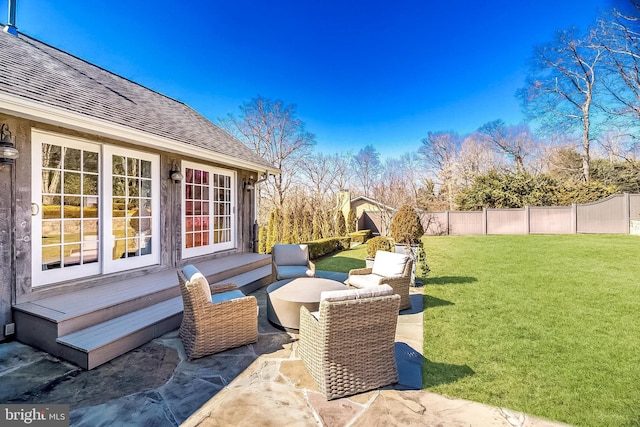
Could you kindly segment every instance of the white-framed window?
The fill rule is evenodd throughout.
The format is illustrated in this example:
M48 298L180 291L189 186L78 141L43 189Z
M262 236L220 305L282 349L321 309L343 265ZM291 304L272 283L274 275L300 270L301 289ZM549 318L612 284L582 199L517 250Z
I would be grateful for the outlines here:
M182 259L212 253L217 251L235 248L236 242L236 222L235 218L236 200L236 175L234 171L184 161L182 165L182 170L184 178L182 184L183 195L182 218Z
M32 189L33 205L32 228L32 285L36 286L159 263L159 193L160 189L159 156L95 143L87 140L32 129Z

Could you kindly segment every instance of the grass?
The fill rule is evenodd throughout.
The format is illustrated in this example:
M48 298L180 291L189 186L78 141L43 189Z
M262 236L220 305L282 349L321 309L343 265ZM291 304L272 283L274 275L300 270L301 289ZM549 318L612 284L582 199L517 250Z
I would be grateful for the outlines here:
M336 253L322 258L318 260L314 260L317 269L322 270L348 273L350 269L363 268L365 267L366 250L366 245L359 245L352 249Z
M581 426L640 426L640 241L636 236L571 235L567 236L522 236L426 237L427 256L432 272L426 281L424 321L424 386L430 391L512 409Z
M424 346L423 384L426 389L441 394L490 404L580 426L640 426L640 239L636 236L587 235L531 236L476 236L426 237L425 241L428 261L432 271L425 281ZM317 269L347 272L364 266L365 247L361 246L317 261Z

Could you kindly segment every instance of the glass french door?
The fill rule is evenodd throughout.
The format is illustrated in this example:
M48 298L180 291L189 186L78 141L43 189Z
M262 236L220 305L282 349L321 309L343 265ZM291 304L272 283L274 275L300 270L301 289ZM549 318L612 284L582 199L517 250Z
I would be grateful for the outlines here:
M129 152L79 139L33 130L32 135L32 199L32 285L37 286L82 277L158 263L159 255L158 230L159 198L152 195L159 194L159 158L143 153ZM123 171L114 164L125 165Z
M183 162L183 238L182 257L186 258L210 253L235 247L235 172L227 170L209 167L188 162Z
M100 161L100 146L93 144L72 140L67 140L51 135L42 135L41 144L33 143L33 162L34 170L32 188L34 196L33 212L34 216L32 261L34 273L34 285L51 283L71 277L98 274L100 270L99 260L101 254L99 206L101 197L99 183Z

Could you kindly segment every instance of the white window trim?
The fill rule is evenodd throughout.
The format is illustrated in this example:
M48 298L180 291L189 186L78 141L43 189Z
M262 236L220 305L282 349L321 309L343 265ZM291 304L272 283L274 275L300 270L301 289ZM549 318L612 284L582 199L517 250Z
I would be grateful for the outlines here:
M184 177L188 176L185 169L190 168L209 172L211 176L218 174L226 175L231 177L230 189L231 193L231 242L213 243L213 227L211 230L210 241L209 245L193 248L187 248L185 236L186 230L186 180L182 180L181 187L182 194L181 201L181 209L182 213L181 224L182 241L181 254L181 259L186 259L217 252L236 248L237 236L238 233L236 220L237 196L236 186L237 182L237 173L233 170L220 168L198 163L186 161L182 161L181 170ZM209 201L211 205L209 207L209 223L214 224L213 218L214 212L212 205L214 201L213 196L213 185L210 185Z

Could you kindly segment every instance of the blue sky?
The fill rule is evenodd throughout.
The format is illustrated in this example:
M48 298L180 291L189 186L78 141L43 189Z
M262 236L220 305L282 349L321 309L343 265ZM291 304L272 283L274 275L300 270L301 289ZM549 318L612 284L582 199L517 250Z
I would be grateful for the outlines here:
M465 134L498 117L513 125L523 120L514 92L523 85L533 46L552 40L555 31L573 25L585 29L601 11L609 8L611 0L476 0L454 1L398 0L394 1L228 0L139 1L18 0L17 26L18 30L189 105L213 121L230 113L237 114L239 105L258 94L297 105L298 115L317 139L317 150L329 153L357 150L371 144L385 157L417 150L428 131L453 130ZM6 0L0 0L0 17L6 17Z

